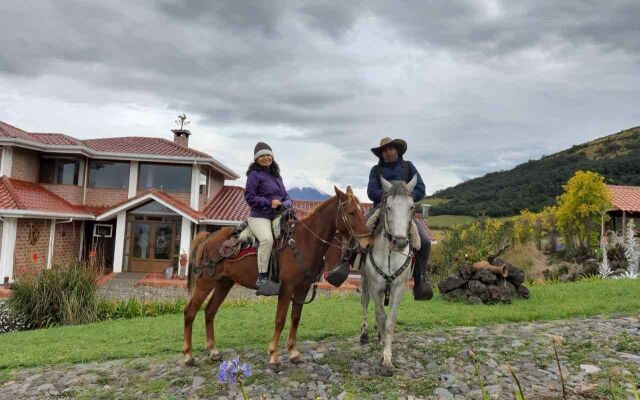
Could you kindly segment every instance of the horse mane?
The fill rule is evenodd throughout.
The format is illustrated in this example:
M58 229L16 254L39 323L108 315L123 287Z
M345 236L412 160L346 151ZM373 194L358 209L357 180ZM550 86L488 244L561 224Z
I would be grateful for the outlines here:
M306 216L301 219L303 222L307 222L316 217L318 213L328 206L337 196L333 196L328 199L322 202L307 214Z
M304 217L301 220L305 222L309 221L330 204L330 202L334 200L337 196L336 194L328 199L322 202L312 210ZM355 195L351 193L346 193L347 201L347 205L351 205L355 201L359 205L359 201Z
M405 182L398 180L391 182L392 186L389 190L385 192L385 196L411 196L411 195Z

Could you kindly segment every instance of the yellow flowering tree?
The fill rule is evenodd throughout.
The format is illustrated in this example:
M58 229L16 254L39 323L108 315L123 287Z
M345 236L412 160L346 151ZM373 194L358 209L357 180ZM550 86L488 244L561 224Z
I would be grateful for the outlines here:
M593 249L597 247L600 222L604 212L611 207L611 195L604 182L604 178L595 172L587 171L577 171L573 177L564 185L564 193L559 197L556 216L557 222L568 249L583 252L587 255L591 255Z

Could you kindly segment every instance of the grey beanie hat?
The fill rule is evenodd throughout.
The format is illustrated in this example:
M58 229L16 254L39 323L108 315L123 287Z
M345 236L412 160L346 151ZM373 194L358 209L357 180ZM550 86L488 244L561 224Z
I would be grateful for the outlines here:
M258 142L255 147L254 150L254 161L258 159L260 157L264 155L268 155L274 158L274 155L272 150L270 146L267 144L263 142Z

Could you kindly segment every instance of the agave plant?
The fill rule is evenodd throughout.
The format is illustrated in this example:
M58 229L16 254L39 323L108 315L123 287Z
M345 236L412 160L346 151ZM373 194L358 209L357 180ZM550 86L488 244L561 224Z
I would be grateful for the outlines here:
M612 273L609 263L607 252L608 250L606 240L604 237L601 240L601 244L602 260L599 265L598 272L601 278L604 279L608 278Z
M638 278L639 272L640 253L640 249L636 241L635 236L635 223L633 219L630 219L627 225L627 229L625 237L624 244L625 255L628 264L627 269L623 276L627 278Z

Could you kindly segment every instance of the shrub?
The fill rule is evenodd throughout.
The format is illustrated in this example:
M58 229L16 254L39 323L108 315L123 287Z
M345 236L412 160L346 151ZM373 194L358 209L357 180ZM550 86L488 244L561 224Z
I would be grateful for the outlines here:
M513 224L509 221L503 223L494 219L482 218L466 226L456 226L446 232L445 237L442 241L442 254L443 270L439 274L446 274L462 263L471 263L481 260L486 260L488 257L497 255L511 244L513 235Z
M26 318L17 314L8 306L6 302L0 300L0 333L4 333L29 329L29 325Z
M42 271L31 277L19 278L13 287L13 295L9 300L9 306L19 315L27 316L27 323L34 328L46 327L58 325L71 325L87 323L96 321L98 300L96 295L97 287L97 274L85 266L76 264Z

